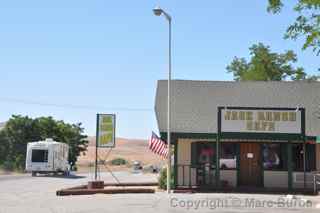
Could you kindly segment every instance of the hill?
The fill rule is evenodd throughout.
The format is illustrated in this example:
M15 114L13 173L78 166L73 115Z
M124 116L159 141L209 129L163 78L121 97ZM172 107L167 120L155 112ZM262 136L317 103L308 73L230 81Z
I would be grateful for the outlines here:
M0 122L0 130L5 126L6 122Z
M161 166L166 162L162 158L155 154L151 152L148 148L148 140L134 139L120 138L116 138L116 144L115 148L111 149L107 148L99 148L98 151L100 159L105 160L107 156L107 161L117 158L121 158L126 159L130 164L134 161L140 161L144 166L149 165L156 165ZM95 158L95 137L88 137L89 143L88 150L78 158L77 165L81 167L87 167L94 164ZM108 156L109 150L110 152Z

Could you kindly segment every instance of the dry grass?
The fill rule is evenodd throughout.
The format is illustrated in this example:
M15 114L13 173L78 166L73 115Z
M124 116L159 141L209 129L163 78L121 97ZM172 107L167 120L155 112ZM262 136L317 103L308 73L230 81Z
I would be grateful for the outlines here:
M156 165L160 166L165 163L163 159L157 155L151 152L148 148L148 140L134 139L116 138L116 144L115 148L111 149L107 148L99 148L98 153L99 159L109 161L116 158L122 158L126 160L131 164L134 161L140 161L143 166L150 165ZM95 157L95 137L89 137L89 144L88 149L83 155L79 156L77 164L80 171L88 171L94 169L89 167L94 165ZM121 166L111 166L112 171L127 170L132 166L130 165L123 165ZM99 167L104 171L105 170L103 166Z

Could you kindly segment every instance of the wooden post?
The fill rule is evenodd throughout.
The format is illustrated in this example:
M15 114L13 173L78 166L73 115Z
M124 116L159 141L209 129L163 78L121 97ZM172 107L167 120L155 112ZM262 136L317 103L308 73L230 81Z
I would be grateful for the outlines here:
M220 177L220 145L221 128L221 109L222 108L218 107L218 123L217 127L218 131L217 130L216 147L216 175L215 173L216 188L219 188L220 184L219 185Z
M301 127L302 131L303 147L303 162L304 178L304 191L306 188L306 154L307 156L306 149L306 141L305 124L305 109L303 108L299 109L301 110L301 125L302 123Z
M99 131L99 114L97 114L97 119L96 123L97 121L96 138L96 142L95 157L95 180L97 180L98 166L98 147Z
M288 175L288 191L292 192L292 169L293 171L292 164L292 145L291 141L288 141L287 148L287 159Z

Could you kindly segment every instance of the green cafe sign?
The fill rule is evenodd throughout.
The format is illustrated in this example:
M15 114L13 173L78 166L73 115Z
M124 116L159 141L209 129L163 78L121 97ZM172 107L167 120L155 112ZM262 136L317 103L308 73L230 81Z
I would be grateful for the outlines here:
M258 109L254 110L250 109L221 109L221 132L245 132L268 133L290 133L297 134L301 133L301 112L292 110L262 110Z

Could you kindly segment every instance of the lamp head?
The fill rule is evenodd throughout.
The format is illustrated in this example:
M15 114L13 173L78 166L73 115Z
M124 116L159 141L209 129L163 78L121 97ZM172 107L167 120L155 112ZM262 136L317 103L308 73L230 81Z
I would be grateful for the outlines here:
M163 12L163 10L159 7L158 6L153 9L153 13L157 16L161 16Z

